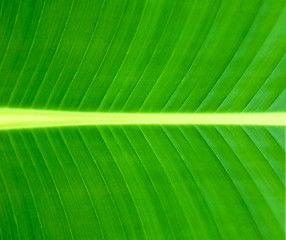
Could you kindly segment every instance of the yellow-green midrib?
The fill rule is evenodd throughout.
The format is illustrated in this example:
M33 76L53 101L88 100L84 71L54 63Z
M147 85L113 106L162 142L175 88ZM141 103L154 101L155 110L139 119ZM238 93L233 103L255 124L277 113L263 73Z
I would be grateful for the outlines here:
M279 113L109 113L87 112L73 112L59 111L37 110L14 109L4 108L0 110L0 129L31 128L62 126L104 125L144 125L148 124L153 125L259 125L284 126L286 122L286 113L283 112Z

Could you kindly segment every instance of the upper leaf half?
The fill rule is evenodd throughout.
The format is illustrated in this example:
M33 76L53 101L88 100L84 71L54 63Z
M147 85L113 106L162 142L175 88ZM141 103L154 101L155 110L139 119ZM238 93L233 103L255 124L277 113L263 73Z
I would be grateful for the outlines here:
M286 45L286 5L284 0L216 1L211 0L199 1L173 1L169 0L149 1L33 1L3 1L0 18L0 105L5 107L53 109L111 112L123 111L128 112L217 112L246 112L286 111L286 59L285 55Z

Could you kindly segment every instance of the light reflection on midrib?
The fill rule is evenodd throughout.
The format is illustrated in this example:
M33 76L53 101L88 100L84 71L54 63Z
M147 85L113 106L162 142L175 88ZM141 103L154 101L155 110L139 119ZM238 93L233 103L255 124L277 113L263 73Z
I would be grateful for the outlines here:
M276 113L111 113L89 112L79 112L57 111L24 109L0 108L0 129L5 130L11 129L32 128L57 127L62 126L79 126L102 125L259 125L286 126L286 112Z

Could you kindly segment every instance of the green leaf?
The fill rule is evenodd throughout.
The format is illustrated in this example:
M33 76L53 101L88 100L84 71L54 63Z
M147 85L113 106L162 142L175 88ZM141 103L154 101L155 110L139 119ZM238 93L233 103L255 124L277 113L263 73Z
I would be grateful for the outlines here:
M282 0L224 0L183 0L131 1L92 0L88 1L70 0L63 1L3 0L0 4L0 231L1 239L267 239L285 239L285 151L286 95L286 2Z

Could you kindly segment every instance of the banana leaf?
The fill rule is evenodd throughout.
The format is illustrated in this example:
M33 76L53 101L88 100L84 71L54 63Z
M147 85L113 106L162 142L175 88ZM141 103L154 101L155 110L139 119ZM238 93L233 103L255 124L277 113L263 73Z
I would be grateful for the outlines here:
M285 239L285 139L286 107L286 0L57 0L0 0L0 239L237 239ZM111 114L112 124L104 119L90 125L80 119L86 114ZM182 122L182 114L199 118L194 122ZM132 124L122 117L129 114L136 117ZM147 120L156 113L156 123ZM243 120L250 115L251 123ZM223 120L219 125L216 116Z

